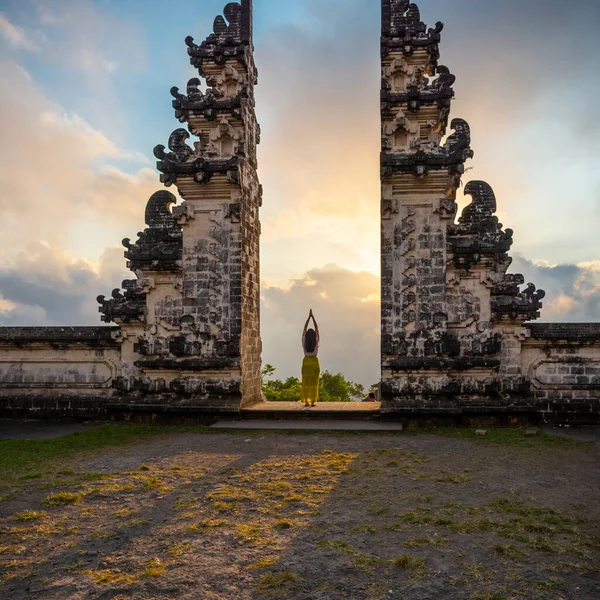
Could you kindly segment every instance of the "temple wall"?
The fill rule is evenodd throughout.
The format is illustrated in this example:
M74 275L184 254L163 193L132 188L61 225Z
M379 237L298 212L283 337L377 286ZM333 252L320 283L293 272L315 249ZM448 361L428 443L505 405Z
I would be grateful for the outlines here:
M261 368L262 362L262 345L260 327L260 239L261 227L259 217L259 207L261 203L261 190L257 178L252 170L243 170L242 177L249 180L244 186L245 192L242 197L241 218L242 246L243 251L241 257L242 278L241 285L241 370L243 375L242 386L242 407L251 405L263 401Z
M0 414L15 415L91 418L105 416L107 403L113 394L112 384L119 373L121 362L121 351L119 343L115 339L120 331L116 327L0 327Z
M547 421L567 424L572 423L600 424L600 323L575 324L541 323L527 326L531 336L523 343L520 357L523 371L530 383L532 400L541 416Z

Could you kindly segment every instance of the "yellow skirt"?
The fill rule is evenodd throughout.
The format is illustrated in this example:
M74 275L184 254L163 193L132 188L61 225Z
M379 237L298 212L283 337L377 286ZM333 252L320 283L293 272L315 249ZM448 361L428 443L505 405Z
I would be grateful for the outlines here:
M303 358L302 369L302 383L301 400L305 403L313 403L318 402L320 371L320 364L317 356L307 356Z

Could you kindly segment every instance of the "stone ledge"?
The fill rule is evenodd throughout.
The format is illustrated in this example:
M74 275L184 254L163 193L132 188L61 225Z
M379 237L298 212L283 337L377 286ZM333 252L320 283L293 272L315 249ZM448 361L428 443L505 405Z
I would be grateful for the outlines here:
M0 327L0 344L5 343L20 345L26 343L50 343L57 342L64 343L69 342L86 343L109 342L116 346L118 345L115 338L120 331L120 327L101 326L96 327Z
M524 325L530 332L533 340L547 340L558 341L562 340L575 342L586 341L600 341L600 323L533 323Z
M439 357L412 357L393 359L384 357L383 366L384 370L389 369L394 372L431 371L464 371L474 369L498 369L501 365L500 360L496 359L481 357L461 357L457 358Z

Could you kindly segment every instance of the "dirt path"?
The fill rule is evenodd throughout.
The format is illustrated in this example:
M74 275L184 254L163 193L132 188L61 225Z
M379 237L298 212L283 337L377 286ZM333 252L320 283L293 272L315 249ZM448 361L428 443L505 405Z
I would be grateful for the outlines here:
M598 445L506 447L426 435L346 436L296 435L201 435L185 434L104 453L60 475L63 481L32 481L21 494L0 504L0 597L8 599L118 598L264 600L271 598L302 600L350 599L355 600L570 599L597 600L600 596L600 485Z

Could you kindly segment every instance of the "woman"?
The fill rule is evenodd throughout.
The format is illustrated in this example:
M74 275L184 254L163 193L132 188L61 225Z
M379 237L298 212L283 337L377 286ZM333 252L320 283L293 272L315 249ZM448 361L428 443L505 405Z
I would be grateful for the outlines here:
M302 367L302 384L301 401L304 401L305 407L315 406L318 397L320 373L320 364L318 358L318 349L320 345L320 339L318 326L311 309L302 334L302 344L304 353L304 357ZM311 318L313 321L315 329L308 329Z

